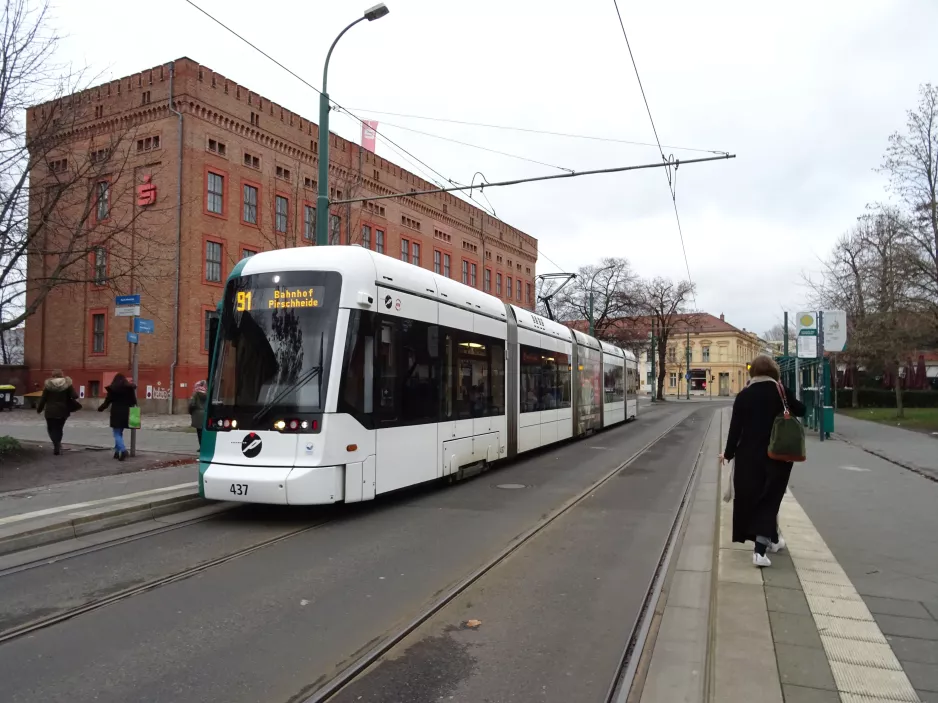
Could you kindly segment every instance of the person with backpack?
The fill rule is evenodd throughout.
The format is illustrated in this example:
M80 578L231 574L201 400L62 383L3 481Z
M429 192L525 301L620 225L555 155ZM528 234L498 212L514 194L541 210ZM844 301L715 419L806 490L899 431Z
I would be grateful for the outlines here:
M55 370L45 382L40 400L37 407L37 412L45 416L47 427L47 432L53 444L53 455L60 455L65 424L72 411L81 409L77 395L72 385L72 381L69 377L65 377L61 370Z
M794 460L803 461L803 429L791 425L793 418L805 416L805 407L780 381L780 370L774 359L766 355L759 355L750 365L750 382L736 397L724 452L718 456L722 462L736 460L731 475L733 502L733 521L732 538L734 542L754 541L753 564L758 567L772 566L766 551L778 552L785 548L785 543L778 530L777 516L786 491ZM771 444L780 439L789 440L800 431L800 456L794 456L789 451L782 455Z
M191 425L196 431L199 447L201 449L202 430L204 422L207 388L207 382L203 380L198 382L194 385L192 395L189 401L188 408L191 420Z
M122 374L118 373L106 389L107 393L104 403L98 409L101 413L110 407L110 422L115 444L114 458L121 461L125 460L128 454L123 439L123 431L129 427L130 408L137 406L136 387Z

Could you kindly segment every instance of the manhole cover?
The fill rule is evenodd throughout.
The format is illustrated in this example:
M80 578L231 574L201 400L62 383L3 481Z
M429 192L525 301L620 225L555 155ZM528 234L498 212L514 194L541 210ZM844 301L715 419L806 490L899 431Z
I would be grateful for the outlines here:
M502 489L511 490L518 489L522 489L526 487L525 485L521 484L501 484L496 486L497 488Z

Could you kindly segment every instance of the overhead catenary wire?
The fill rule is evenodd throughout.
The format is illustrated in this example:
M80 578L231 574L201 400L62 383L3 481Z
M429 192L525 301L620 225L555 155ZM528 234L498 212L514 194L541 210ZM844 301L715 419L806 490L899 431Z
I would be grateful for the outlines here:
M190 5L211 20L259 53L321 96L322 91L310 83L305 79L230 27L191 0L184 0ZM427 164L386 136L375 130L376 134L405 154L409 155L413 160L421 164L444 181L450 183L455 182ZM330 97L329 101L339 109L345 112L364 126L366 122L345 108Z
M391 123L386 122L384 126L389 126L433 138L450 142L485 151L555 169L562 171L572 172L575 170L565 167L559 166L534 159L486 147L455 139Z
M679 162L665 156L640 76L627 34L617 0L613 0L615 9L640 90L662 160L667 166L666 173L678 230L689 283L693 286L684 239L676 202L676 174ZM670 165L674 166L674 179L672 180ZM695 310L697 306L695 293L693 294Z
M727 154L727 151L658 144L617 138L578 134L530 128L469 121L368 109L364 108L350 108L358 112L392 116L493 129L505 130L560 137L622 144L636 146L644 146L679 150L715 154Z

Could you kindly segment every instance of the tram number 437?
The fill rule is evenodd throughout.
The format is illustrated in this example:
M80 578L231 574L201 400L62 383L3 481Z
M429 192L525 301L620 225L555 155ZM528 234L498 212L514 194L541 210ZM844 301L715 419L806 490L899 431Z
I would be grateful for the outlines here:
M236 484L232 483L230 487L229 492L235 495L242 496L246 496L248 493L248 484Z

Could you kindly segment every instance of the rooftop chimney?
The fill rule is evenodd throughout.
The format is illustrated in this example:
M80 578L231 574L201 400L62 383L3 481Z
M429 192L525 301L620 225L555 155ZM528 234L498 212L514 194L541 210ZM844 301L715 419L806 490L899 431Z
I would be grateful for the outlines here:
M725 315L722 313L721 312L720 319L721 321L725 321Z

